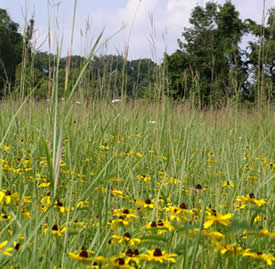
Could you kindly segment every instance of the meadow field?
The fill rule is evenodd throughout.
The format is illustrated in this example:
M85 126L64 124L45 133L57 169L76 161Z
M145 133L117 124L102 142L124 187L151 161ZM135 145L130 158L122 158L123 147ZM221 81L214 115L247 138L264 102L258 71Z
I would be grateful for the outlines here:
M0 104L1 169L0 173L0 268L206 268L271 268L275 264L274 195L275 191L274 162L274 112L264 109L259 114L257 111L230 107L215 111L196 110L185 104L173 104L164 100L156 105L144 101L136 102L116 101L92 101L87 104L70 100L69 104L42 101L36 102L29 100L24 103L7 100Z

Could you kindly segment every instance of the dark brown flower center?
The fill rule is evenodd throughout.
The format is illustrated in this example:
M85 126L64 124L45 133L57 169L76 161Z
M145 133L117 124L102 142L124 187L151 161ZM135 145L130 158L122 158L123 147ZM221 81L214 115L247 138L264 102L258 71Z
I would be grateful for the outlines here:
M62 206L64 205L58 200L57 202L57 206L61 207Z
M129 210L128 209L124 209L123 212L125 214L129 214Z
M201 190L202 188L203 187L199 184L198 184L194 187L198 190Z
M254 193L249 193L249 196L252 200L252 198L256 198L255 197Z
M137 249L133 251L129 248L126 253L126 256L130 257L137 256L139 255L139 251Z
M8 196L12 195L11 194L11 192L10 191L6 191L5 195Z
M149 225L153 228L158 226L157 225L155 221L152 221L151 225Z
M187 208L184 202L180 204L180 208L183 209L187 209Z
M144 202L147 204L151 204L151 200L149 199L148 199Z
M160 249L158 248L156 248L153 254L153 256L157 256L158 257L162 256L162 253Z
M58 227L55 223L55 225L53 225L52 230L54 231L58 231Z
M20 247L20 243L18 243L15 245L15 249L18 250L19 250Z
M116 263L120 265L124 265L125 263L124 259L123 258L119 258L115 260L115 264Z
M86 249L85 248L81 248L83 249L81 250L79 256L84 258L88 258L88 253Z
M132 257L133 255L133 251L130 249L128 249L126 253L126 256Z
M210 210L212 211L212 215L216 216L217 214L216 215L216 210L214 209Z
M159 220L158 222L158 226L164 226L164 225L162 221L163 220Z
M125 237L131 238L131 236L128 232L124 234L124 238Z

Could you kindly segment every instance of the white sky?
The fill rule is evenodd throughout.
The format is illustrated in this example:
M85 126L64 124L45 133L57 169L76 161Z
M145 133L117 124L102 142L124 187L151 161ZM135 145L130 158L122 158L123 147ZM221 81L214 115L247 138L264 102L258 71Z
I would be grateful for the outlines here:
M129 59L142 58L152 58L158 62L162 59L164 52L172 53L178 48L177 39L181 37L184 27L188 26L188 21L191 11L196 4L204 5L206 1L202 0L102 0L98 1L86 0L78 0L76 11L76 22L72 53L79 55L85 55L91 48L93 43L101 31L104 29L103 41L109 38L115 33L119 31L114 37L110 39L106 45L102 47L99 53L122 54L128 46L128 55ZM66 55L69 50L71 37L73 14L74 0L0 0L0 8L6 9L12 20L20 24L20 30L22 33L24 26L25 18L29 19L33 14L35 21L35 31L36 48L48 51L48 41L42 42L47 40L49 21L50 16L50 21L52 40L52 52L56 53L56 45L63 38L62 54ZM263 0L232 0L232 2L240 13L241 19L250 18L260 23L263 6ZM266 0L266 10L275 5L275 0ZM85 30L88 20L90 24L90 28L86 36ZM226 0L217 0L216 2L223 4ZM123 25L126 27L120 30Z

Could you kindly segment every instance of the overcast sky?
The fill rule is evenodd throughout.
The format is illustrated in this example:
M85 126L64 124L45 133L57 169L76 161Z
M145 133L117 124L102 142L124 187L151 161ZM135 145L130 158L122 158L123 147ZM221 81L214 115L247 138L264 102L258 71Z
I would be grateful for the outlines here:
M128 59L143 58L149 57L159 62L163 56L163 52L173 53L178 47L177 40L180 36L185 26L188 26L188 21L191 11L196 4L204 5L208 1L200 0L85 0L78 0L76 10L76 22L75 31L72 49L72 54L83 55L87 54L93 43L101 31L104 29L103 41L108 39L114 34L116 35L103 45L98 53L123 54L128 46ZM33 14L35 21L35 45L37 49L48 51L48 44L47 37L48 35L49 17L52 36L52 52L56 52L56 45L63 38L62 54L66 55L69 50L71 37L73 16L74 0L1 0L0 8L6 9L12 20L20 24L20 31L23 31L25 19L29 19ZM240 13L241 18L251 18L261 23L261 18L263 6L263 0L232 0L232 2ZM266 0L266 10L272 6L275 6L275 0ZM223 4L226 0L217 0L216 2ZM89 29L86 32L87 24Z

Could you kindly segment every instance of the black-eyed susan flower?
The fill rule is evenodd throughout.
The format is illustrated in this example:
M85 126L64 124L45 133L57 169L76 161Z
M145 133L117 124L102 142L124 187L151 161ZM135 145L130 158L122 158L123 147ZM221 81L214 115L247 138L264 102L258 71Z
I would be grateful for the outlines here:
M171 223L166 218L165 220L161 220L149 222L148 224L142 227L142 230L146 229L147 230L152 230L150 229L157 230L158 235L161 235L167 232L167 231L171 231L170 232L174 230L174 228Z
M262 217L260 215L256 215L256 217L254 219L254 223L257 223L262 220Z
M191 188L191 191L196 194L200 194L199 193L209 190L208 189L207 185L206 187L202 187L201 184L196 184L195 186Z
M2 252L4 256L12 256L11 250L12 252L13 250L14 249L10 247L6 247L7 243L8 245L8 240L6 240L1 243L0 244L0 253Z
M224 238L225 237L224 234L220 233L222 232L212 231L202 230L202 233L205 237L212 238L216 240L220 240Z
M237 248L236 243L232 243L234 244L229 244L220 248L220 253L223 255L227 253L230 253L231 255L235 255L239 256L242 255L245 250L240 247L238 247Z
M87 206L89 206L89 202L87 201L82 201L84 200L80 201L77 203L77 208L89 207Z
M115 231L118 231L116 230L120 227L129 226L129 223L132 221L127 218L122 216L120 216L119 219L112 220L108 222L108 226L109 224L111 228Z
M145 182L146 183L150 181L151 179L151 178L148 174L144 174L142 175L137 175L136 178Z
M51 228L51 234L55 235L59 237L61 237L66 231L66 227L64 226L59 226L56 224L54 224ZM49 229L49 226L46 224L45 223L45 227L43 231L43 234L46 235Z
M131 238L130 232L129 234L128 232L126 233L122 236L114 235L112 237L112 243L124 244L124 243L130 246L130 247L134 247L140 243L141 243L141 240L137 238Z
M24 196L22 200L23 205L24 204L28 203L32 203L32 201L31 196Z
M137 199L135 203L137 205L135 206L151 209L156 208L157 206L153 204L151 200L149 199L148 199L143 202L142 200L138 199Z
M123 199L127 199L128 197L128 196L123 194L123 191L122 191L112 188L111 190L111 194L114 196L116 196Z
M11 147L11 145L7 144L2 144L2 148L6 151L8 151Z
M271 237L275 237L275 232L273 231L274 232L269 232L267 228L262 228L260 231L260 235L270 236Z
M14 248L17 252L19 250L24 246L22 245L18 242L14 241L13 246L14 244Z
M142 158L143 156L141 153L137 152L135 152L135 156L139 158Z
M133 269L137 268L133 266L129 263L131 262L130 260L125 258L124 255L122 255L118 257L114 257L110 258L110 262L113 267L113 268L124 269Z
M250 252L249 248L248 250L243 253L243 256L252 258L253 259L258 260L262 260L266 262L267 264L271 266L274 261L275 261L275 257L271 254L269 253L265 254L267 253L257 252Z
M87 223L76 220L74 221L69 221L68 224L69 225L73 227L73 229L77 228L78 227L86 229L87 227Z
M127 263L135 267L136 268L140 268L140 260L139 253L138 249L133 250L129 248L123 256L125 256L125 259Z
M225 181L222 186L222 187L227 188L229 189L234 187L234 183L233 185L232 181Z
M255 199L255 197L254 193L250 193L246 196L237 196L237 199L236 200L241 203L243 207L247 204L255 204L260 207L265 204L266 204L266 201L262 199L260 200Z
M85 269L100 269L100 268L97 262L95 262L91 265L87 265L86 264Z
M212 209L210 215L205 217L205 222L203 226L205 230L206 229L208 228L212 225L216 223L223 224L221 225L228 226L231 222L232 214L230 213L224 215L217 212L216 210Z
M59 212L65 215L68 211L68 207L65 207L61 201L57 200L56 202L55 200L54 207L54 208L58 209Z
M90 250L85 249L87 248L83 248L79 251L77 250L74 252L68 252L67 254L70 258L75 259L81 261L83 261L90 262L94 260L94 259L95 258L90 256L94 254L94 252Z
M1 213L0 216L0 222L5 222L3 221L7 222L12 220L13 218L5 213Z
M100 145L99 148L100 149L104 151L108 151L110 148L107 144L106 142L104 145Z
M0 204L4 203L3 202L7 205L9 205L11 202L13 200L17 202L19 201L19 194L16 192L12 194L10 191L8 191L2 190L4 191L0 191Z
M114 209L112 212L114 217L120 217L122 216L129 219L132 218L139 218L136 215L136 211L135 209L131 209L123 208L121 209Z
M120 178L110 178L109 181L112 182L120 182L123 180Z
M50 197L50 193L46 194L48 195L42 196L42 200L41 198L40 203L43 205L41 206L48 207L50 205L51 201Z
M204 229L203 228L202 233L205 237L217 240L220 240L224 238L226 236L220 232L214 231L209 231ZM198 228L194 228L192 231L192 233L196 233L197 234L200 230Z
M22 216L26 218L31 218L31 214L30 210L25 209L27 208L22 207L21 212Z
M43 181L40 185L39 183L39 188L49 188L50 184L50 182L46 181L44 183Z
M186 221L188 220L189 215L193 214L192 213L192 211L187 209L185 203L181 203L180 206L173 206L165 207L164 209L169 216L169 217L171 221L176 220L177 222Z
M140 258L148 261L152 261L160 263L169 262L176 263L175 257L177 257L177 254L169 253L165 253L165 251L161 251L161 249L159 248L157 248L153 250L148 250L147 253L141 254L140 253Z

